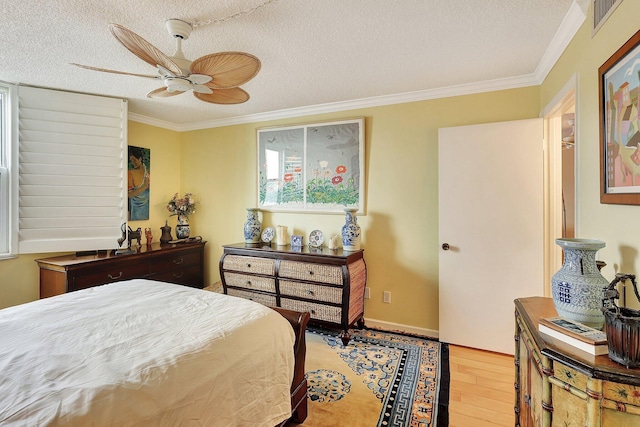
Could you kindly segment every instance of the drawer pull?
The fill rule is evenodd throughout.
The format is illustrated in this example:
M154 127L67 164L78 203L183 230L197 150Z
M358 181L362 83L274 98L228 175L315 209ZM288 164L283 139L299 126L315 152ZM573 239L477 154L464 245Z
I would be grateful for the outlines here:
M311 311L311 314L315 315L316 313L317 312L313 309L311 309L310 313Z
M177 265L182 264L184 260L183 258L178 258L180 259L173 259L173 263Z
M122 270L116 277L115 275L115 277L110 274L107 275L109 279L114 280L121 278L123 274Z
M309 290L307 291L309 295L313 296L314 294L313 290Z
M309 271L309 275L313 275L315 273L313 271Z
M184 272L182 271L178 272L180 273L174 273L173 276L175 278L181 278L183 276Z
M246 286L251 286L251 281L249 280L247 280L246 284L248 285Z
M246 264L247 268L251 268L251 264L249 263Z

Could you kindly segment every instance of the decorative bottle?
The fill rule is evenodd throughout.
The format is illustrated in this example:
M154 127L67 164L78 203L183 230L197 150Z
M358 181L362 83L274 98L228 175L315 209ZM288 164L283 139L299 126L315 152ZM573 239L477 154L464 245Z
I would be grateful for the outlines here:
M341 230L342 238L343 250L348 251L355 251L360 249L360 238L361 230L357 222L356 213L358 209L356 208L345 208L346 216L346 220Z
M244 233L245 243L259 243L261 238L261 224L258 218L259 209L255 208L246 208L247 212L247 219L244 225Z
M171 227L169 226L167 221L165 221L165 226L161 227L161 232L162 232L161 236L160 241L161 244L165 244L172 240L173 240L171 233Z
M607 245L602 241L590 239L556 239L556 243L564 250L564 259L563 266L552 277L552 298L558 315L598 329L604 325L604 316L602 312L604 291L610 283L601 275L595 259L596 252Z

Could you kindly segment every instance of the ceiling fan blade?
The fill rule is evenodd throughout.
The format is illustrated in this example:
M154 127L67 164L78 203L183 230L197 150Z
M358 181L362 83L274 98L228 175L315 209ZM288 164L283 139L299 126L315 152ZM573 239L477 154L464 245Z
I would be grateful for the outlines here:
M101 68L84 65L79 64L75 63L70 63L70 65L73 65L85 69L97 71L117 74L137 76L140 77L148 78L157 79L160 77L156 75L139 74L135 73L124 72L120 71Z
M170 97L184 93L185 92L177 91L170 92L165 88L167 87L162 87L149 92L147 95L148 98L165 98Z
M249 81L257 74L261 67L260 61L256 56L241 52L222 52L204 56L197 59L191 64L190 68L191 74L205 74L213 77L213 80L206 85L213 89L224 89L237 87Z
M128 29L118 24L110 24L110 30L114 37L130 51L137 56L154 67L161 65L177 76L183 76L183 73L179 66L157 48L135 33Z
M239 104L245 102L250 98L248 93L242 89L235 87L237 88L221 89L214 89L212 94L205 94L194 92L193 93L195 97L203 101L216 104ZM210 87L210 84L206 85Z
M158 65L157 67L160 75L165 78L170 77L176 77L176 75L166 68L161 65Z

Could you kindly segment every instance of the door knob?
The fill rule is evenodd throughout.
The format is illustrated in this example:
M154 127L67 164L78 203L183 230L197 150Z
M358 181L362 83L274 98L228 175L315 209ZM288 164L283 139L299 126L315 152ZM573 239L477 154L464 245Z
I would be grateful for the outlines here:
M450 248L449 244L447 243L443 243L442 245L442 249L445 250L449 250Z

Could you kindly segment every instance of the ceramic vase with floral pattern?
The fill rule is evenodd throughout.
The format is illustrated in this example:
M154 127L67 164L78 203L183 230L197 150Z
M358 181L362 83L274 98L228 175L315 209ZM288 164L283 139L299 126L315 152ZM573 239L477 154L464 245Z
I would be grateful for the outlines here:
M588 239L556 239L556 243L564 250L564 259L563 266L552 277L552 294L554 305L559 316L564 317L595 328L600 329L604 323L604 316L601 309L603 305L604 291L610 283L600 274L595 258L597 251L606 246L603 241Z
M342 238L343 250L348 251L355 251L360 249L360 238L361 230L357 222L356 213L358 209L356 208L345 208L346 215L345 222L341 230Z
M244 231L245 243L259 243L261 239L261 224L259 220L258 215L259 209L255 208L246 208L247 212L247 219L244 225Z
M190 226L188 216L179 214L178 216L176 228L176 233L177 239L185 239L189 237L190 233Z

